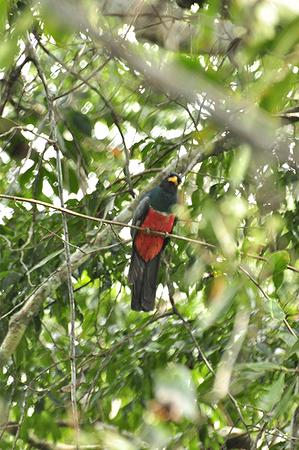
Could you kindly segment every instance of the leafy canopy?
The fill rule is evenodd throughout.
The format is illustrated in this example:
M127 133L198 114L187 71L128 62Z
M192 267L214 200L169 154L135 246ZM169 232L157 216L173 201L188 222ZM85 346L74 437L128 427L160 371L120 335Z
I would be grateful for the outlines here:
M132 195L144 192L164 168L180 169L184 176L175 233L188 240L171 239L160 272L156 314L131 312L127 274L131 243L128 230L66 214L72 262L72 285L75 303L76 399L80 428L79 443L112 449L166 448L171 449L220 449L226 440L228 448L250 448L250 440L260 448L297 448L298 440L298 309L299 233L298 134L298 80L299 10L296 2L264 0L260 2L207 0L206 4L182 10L174 1L165 2L170 9L154 10L170 34L161 34L154 13L131 8L129 14L116 10L118 3L97 1L63 2L2 1L0 11L0 68L1 72L0 125L1 193L60 205L61 189L66 208L95 218L130 220ZM0 199L0 338L5 362L0 375L0 419L1 449L54 448L76 442L71 403L70 328L71 324L62 217L59 212L25 202ZM268 131L263 124L274 130L275 144L266 150ZM57 151L61 158L62 180L58 177Z

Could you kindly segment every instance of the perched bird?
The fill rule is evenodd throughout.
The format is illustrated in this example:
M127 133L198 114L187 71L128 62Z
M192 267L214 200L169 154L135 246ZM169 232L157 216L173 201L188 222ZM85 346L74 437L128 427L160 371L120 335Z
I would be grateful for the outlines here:
M133 216L132 224L146 229L144 232L139 230L131 229L131 233L133 241L132 255L128 279L132 286L132 293L131 308L136 311L150 311L154 309L157 284L157 278L160 261L161 253L169 239L162 236L155 235L150 233L151 230L167 233L171 233L173 229L175 220L175 216L172 211L172 207L177 203L177 189L181 181L180 175L171 172L159 185L148 192L142 197Z

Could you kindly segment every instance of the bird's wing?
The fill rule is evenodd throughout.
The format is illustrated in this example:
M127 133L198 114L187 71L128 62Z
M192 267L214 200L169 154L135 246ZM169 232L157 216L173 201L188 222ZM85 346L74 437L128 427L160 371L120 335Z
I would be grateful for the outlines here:
M149 208L150 204L150 197L149 195L145 195L138 204L132 218L132 225L139 226L142 224L145 218ZM131 234L133 241L135 238L136 234L138 230L131 228Z

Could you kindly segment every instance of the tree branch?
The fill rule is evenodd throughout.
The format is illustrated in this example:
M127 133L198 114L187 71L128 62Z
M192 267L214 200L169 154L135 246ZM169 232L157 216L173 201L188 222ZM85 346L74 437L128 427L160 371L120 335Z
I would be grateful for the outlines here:
M144 232L144 228L119 221L100 218L83 214L63 207L55 206L52 204L39 200L3 194L0 194L0 198L18 202L31 203L29 204L39 205L67 214L84 219L119 227L126 227ZM170 233L158 232L159 231L148 230L149 233L155 235L165 237L170 237L170 238L200 245L213 249L217 249L216 245L204 241ZM88 251L83 247L79 247L72 245L85 256L92 254L98 250L111 248L119 243L98 248ZM268 258L253 254L244 252L240 252L243 256L266 262ZM289 264L288 263L287 269L297 273L299 273L299 269Z
M73 292L72 278L71 255L69 241L69 234L66 215L63 211L62 214L62 218L64 237L64 247L66 263L66 270L68 291L70 311L70 355L71 377L71 394L72 416L76 433L76 448L78 448L79 436L79 422L76 395L76 388L77 384L76 375L76 352L75 319L76 321L74 290ZM60 156L60 150L58 144L54 103L50 94L45 77L42 71L33 46L29 39L29 49L32 61L35 66L44 88L48 106L48 113L52 138L54 142L53 146L56 152L56 163L58 183L58 190L61 207L64 208L63 189L62 166Z
M187 70L183 64L167 64L161 69L155 62L148 51L143 49L144 58L126 41L108 32L99 34L87 18L85 11L62 0L51 1L51 7L57 15L57 19L66 21L76 30L88 30L91 37L102 45L115 57L125 61L130 68L142 75L144 79L149 85L175 99L180 96L190 103L196 103L200 95L206 94L213 107L209 107L209 115L212 121L221 127L230 131L234 137L250 145L254 151L256 159L268 163L270 158L275 161L274 150L281 159L286 160L289 154L289 149L282 139L278 139L276 133L279 127L279 123L262 110L249 103L244 99L240 100L231 92L227 93L218 86L209 82L205 76L196 71Z
M12 93L13 87L15 83L19 77L22 70L24 66L28 63L30 59L27 56L22 63L18 66L13 68L10 72L7 79L5 81L5 86L4 91L1 97L0 110L0 116L2 116L5 106L8 100L9 100Z

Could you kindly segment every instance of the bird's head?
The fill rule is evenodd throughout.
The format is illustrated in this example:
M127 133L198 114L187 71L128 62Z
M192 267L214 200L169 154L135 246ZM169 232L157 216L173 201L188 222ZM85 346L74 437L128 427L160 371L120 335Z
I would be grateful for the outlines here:
M177 173L173 172L173 173L168 174L166 178L162 180L161 184L160 182L160 187L166 191L175 193L177 190L178 186L181 182L181 178Z

